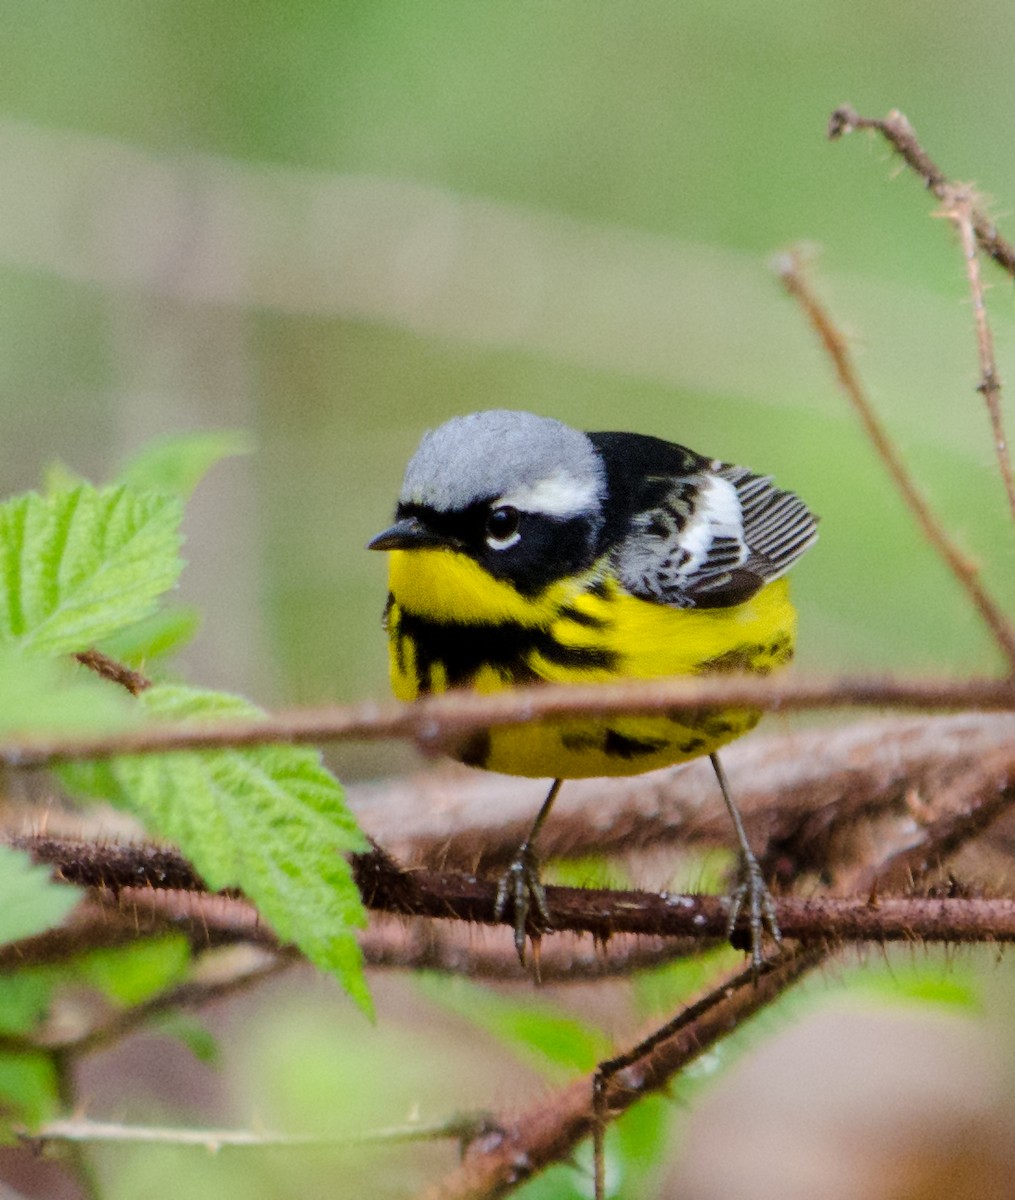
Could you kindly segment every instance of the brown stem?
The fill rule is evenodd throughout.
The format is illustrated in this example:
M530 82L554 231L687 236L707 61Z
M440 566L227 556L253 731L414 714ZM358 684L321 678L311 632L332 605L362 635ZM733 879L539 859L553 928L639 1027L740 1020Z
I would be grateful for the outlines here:
M992 333L987 314L973 223L974 205L971 190L963 187L954 187L945 192L944 214L952 221L958 233L972 299L981 376L977 390L983 395L990 419L998 465L1012 517L1015 518L1015 482L1001 408L1001 383L996 364Z
M77 661L93 671L101 677L117 684L135 696L152 686L152 680L94 648L73 655Z
M748 707L770 712L852 707L1004 710L1015 710L1015 686L1010 679L920 679L862 678L815 679L724 676L695 678L668 678L599 685L539 685L486 695L457 690L407 705L373 703L280 713L272 718L208 722L167 722L117 734L70 738L36 738L0 743L0 763L13 768L39 768L74 759L103 759L124 754L144 754L262 745L276 742L315 743L332 741L406 739L428 755L450 752L478 729L521 724L536 719L624 713L643 714L692 711L704 707ZM1000 639L1010 638L1015 662L1015 634L978 585L973 567L952 550L966 585Z
M846 339L810 285L800 253L793 251L779 257L777 268L786 290L800 305L831 360L839 382L874 448L927 540L946 564L981 616L1008 662L1010 675L1015 673L1015 631L1004 612L981 584L977 568L955 544L918 488L865 393L849 353Z
M829 140L837 140L846 134L860 129L875 130L881 134L914 172L923 179L928 189L940 200L945 200L949 188L954 186L932 160L920 144L910 123L901 112L895 109L884 118L863 117L848 105L842 105L832 113L828 127ZM971 215L974 234L981 248L1010 275L1015 277L1015 249L1001 236L992 220L974 205Z
M828 942L800 946L775 958L759 975L748 969L727 980L630 1050L601 1065L591 1077L577 1081L562 1092L539 1102L515 1120L497 1122L503 1134L495 1143L483 1142L470 1147L460 1166L424 1194L424 1200L476 1200L504 1196L537 1171L567 1158L578 1141L592 1133L601 1138L604 1124L646 1094L664 1087L676 1072L734 1030L828 957L834 946ZM987 773L971 782L965 821L935 823L923 848L922 862L915 865L909 851L886 857L876 873L867 907L878 909L877 892L885 880L902 870L917 884L933 862L980 832L988 810L995 816L1002 806L997 801L1001 792L1006 806L1015 796L1006 778Z
M468 1147L460 1165L436 1185L426 1190L420 1200L490 1200L507 1195L524 1181L551 1164L567 1159L576 1144L591 1133L598 1119L589 1078L581 1078L555 1094L537 1102L517 1118L497 1120L498 1137L480 1139ZM653 1043L647 1052L605 1082L601 1104L613 1117L620 1114L642 1097L665 1086L674 1075L772 1001L821 960L823 952L814 949L787 954L761 974L753 987L751 970L730 977L693 1007L691 1020L677 1023L671 1034Z

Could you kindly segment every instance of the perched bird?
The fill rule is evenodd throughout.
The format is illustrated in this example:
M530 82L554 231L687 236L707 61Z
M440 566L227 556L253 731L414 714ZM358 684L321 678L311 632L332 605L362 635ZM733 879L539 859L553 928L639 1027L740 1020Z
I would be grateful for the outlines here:
M784 574L816 539L816 519L796 495L776 488L769 478L653 437L623 432L582 433L558 421L519 411L492 410L454 418L425 435L407 467L393 525L370 541L368 548L390 552L386 620L393 690L404 701L458 687L487 693L540 681L586 683L737 671L766 673L790 661L795 641L795 615ZM709 754L739 841L740 878L730 906L730 933L746 900L754 967L761 965L763 926L779 939L773 906L715 751L756 725L759 711L713 708L659 715L572 717L491 729L473 737L458 755L467 764L513 775L554 778L548 797L498 892L498 914L513 907L516 947L524 959L526 929L549 925L534 843L563 779L631 775Z

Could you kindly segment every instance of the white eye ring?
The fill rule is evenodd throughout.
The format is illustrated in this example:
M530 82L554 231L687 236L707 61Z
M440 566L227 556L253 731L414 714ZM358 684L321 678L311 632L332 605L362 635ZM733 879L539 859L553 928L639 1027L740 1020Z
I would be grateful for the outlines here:
M520 515L517 509L509 505L502 505L491 510L487 520L487 531L486 542L490 548L498 551L507 549L516 544L520 539L521 535L519 527Z

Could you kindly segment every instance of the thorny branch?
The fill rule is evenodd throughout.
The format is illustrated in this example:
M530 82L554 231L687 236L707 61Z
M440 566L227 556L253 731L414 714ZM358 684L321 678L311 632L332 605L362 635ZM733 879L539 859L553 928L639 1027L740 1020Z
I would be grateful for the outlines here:
M941 862L929 861L933 850L942 861L1011 806L1015 793L1015 750L1004 746L979 757L954 778L937 777L939 797L927 796L922 803L929 821L919 839L894 856L895 875L874 880L861 874L851 890L861 893L858 899L784 897L777 902L779 922L786 937L802 940L895 940L913 938L954 941L1015 936L1015 905L1003 899L938 898L891 898L887 893L904 891ZM220 938L236 935L270 939L253 910L236 897L207 896L201 882L176 850L139 845L106 845L24 834L10 842L31 851L37 860L54 866L67 881L100 889L128 911L158 915L180 927L214 932ZM618 934L722 940L728 908L722 897L661 892L548 886L547 901L555 930L587 933L603 945ZM375 910L410 916L495 924L496 883L467 874L416 867L406 870L380 849L354 857L354 873L366 905ZM854 825L859 806L875 807L876 793L851 795ZM925 762L921 777L930 785L935 775ZM884 778L868 777L872 786L883 789ZM837 823L828 811L822 816L827 826ZM858 771L853 781L854 792L864 778ZM781 835L784 844L793 841L788 830ZM876 881L880 895L871 901ZM908 825L913 813L903 812ZM814 814L800 813L802 822Z
M952 221L958 232L973 303L982 380L977 388L984 396L992 428L998 464L1010 509L1015 517L1015 482L1000 406L1000 382L997 372L976 251L976 244L1015 278L1015 249L999 234L995 225L984 213L972 188L949 180L930 158L917 139L914 130L904 115L896 110L884 118L861 117L852 107L845 105L835 110L830 119L827 136L833 141L859 128L879 131L905 161L924 181L929 190L942 202L944 215Z
M836 140L849 133L863 129L879 131L910 168L923 179L927 188L940 200L945 201L951 182L930 158L917 139L914 130L905 116L897 110L893 110L884 118L863 117L848 105L842 105L832 113L827 130L829 140ZM1010 275L1015 277L1015 249L998 231L995 224L975 205L971 213L974 234L981 248Z
M1015 481L1001 407L1001 384L994 353L993 339L987 313L973 226L974 205L971 190L957 185L947 191L943 211L956 227L961 245L973 306L977 345L981 376L978 388L985 400L992 430L998 466L1012 516L1015 517Z
M866 394L852 361L846 339L809 284L800 253L790 252L779 257L777 270L789 294L798 301L832 361L838 381L858 416L870 441L927 540L950 569L985 622L1008 662L1010 675L1015 673L1015 630L1004 612L983 586L976 567L955 544L918 488Z
M499 1139L480 1139L468 1149L461 1165L424 1193L422 1200L483 1200L503 1196L544 1167L567 1158L577 1143L591 1134L601 1137L604 1120L614 1118L644 1096L665 1086L678 1071L731 1033L830 956L836 945L828 941L802 944L770 961L756 984L750 969L728 978L630 1050L601 1065L591 1076L540 1102L511 1122L501 1123ZM988 813L995 817L1015 793L1006 773L973 802L966 821L940 820L927 832L919 865L909 851L887 855L875 872L869 904L875 908L881 881L902 872L910 877L911 884L919 884L933 864L982 831ZM601 1155L597 1155L597 1190L602 1188Z
M749 991L745 987L748 971L690 1008L628 1053L600 1066L587 1093L575 1085L554 1102L526 1114L507 1131L501 1145L476 1147L457 1170L427 1193L427 1200L457 1200L504 1195L535 1170L566 1157L576 1142L590 1132L596 1134L595 1183L597 1198L604 1194L602 1132L606 1117L648 1091L662 1086L674 1071L756 1011L749 1001L767 1002L822 960L827 951L805 945L773 963L771 972ZM861 389L842 336L803 279L799 261L789 260L782 270L787 288L801 303L834 364L838 378L860 416L866 430L929 540L966 590L1008 660L1010 674L1015 674L1015 632L1002 610L984 590L975 571L946 534L914 484ZM871 894L887 878L923 879L935 858L946 855L977 834L1009 800L1008 770L958 818L941 817L932 827L925 846L889 857L875 874ZM941 198L948 182L918 144L905 118L893 112L886 121L869 121L845 107L834 114L829 132L833 138L858 127L878 128ZM971 210L969 220L987 250L1012 272L1015 255L977 211ZM983 324L979 326L986 398L991 407L999 453L1005 454L996 393L983 351ZM631 1085L617 1097L618 1081L633 1072ZM736 1008L718 1023L714 1019L725 1008ZM658 1076L653 1069L662 1057L668 1061ZM1015 494L1002 467L1010 500Z
M101 759L127 754L148 754L222 748L238 748L275 743L315 743L401 739L412 743L427 756L449 753L478 730L526 723L537 719L616 714L682 713L706 707L742 707L776 712L867 707L931 710L1015 710L1015 682L1009 679L921 679L863 678L803 679L729 675L708 677L677 677L591 685L536 685L488 695L457 691L427 697L412 704L373 703L298 710L263 719L206 722L166 722L119 733L85 737L37 738L0 742L0 764L15 769L35 769L70 760ZM1015 663L1015 635L990 600L985 601L999 634L1011 639L1011 657ZM953 550L957 562L978 589L973 568Z

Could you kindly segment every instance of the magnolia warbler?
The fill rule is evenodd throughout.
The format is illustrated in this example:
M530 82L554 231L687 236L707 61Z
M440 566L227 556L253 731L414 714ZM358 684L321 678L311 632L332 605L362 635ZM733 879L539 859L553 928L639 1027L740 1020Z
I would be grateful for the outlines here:
M493 410L454 418L424 436L405 473L394 524L369 542L369 549L390 551L386 620L393 690L404 701L458 687L488 693L534 682L584 683L741 670L764 674L787 663L793 654L796 621L784 574L816 540L816 519L796 495L776 488L770 478L653 437L623 432L582 433L558 421L519 411ZM763 926L778 940L774 908L715 751L757 724L759 711L711 708L668 715L556 718L485 731L473 737L458 755L466 764L515 775L554 778L549 794L498 891L498 916L512 906L518 954L524 958L526 932L550 925L535 852L536 838L564 778L634 774L709 754L740 845L740 879L730 904L730 933L746 900L754 967L761 965Z

